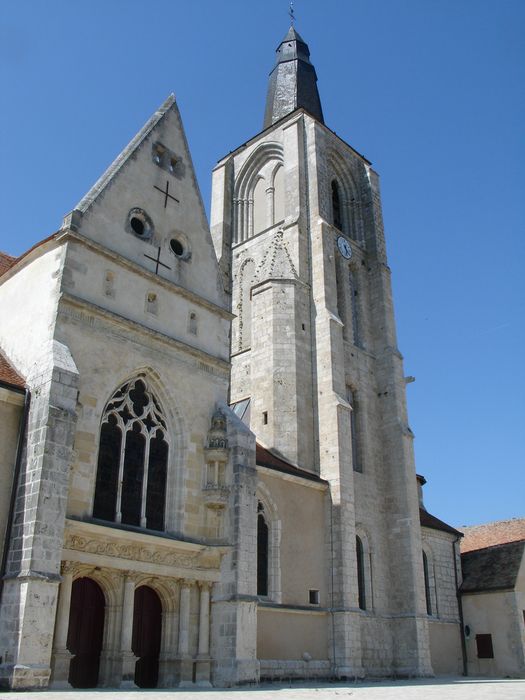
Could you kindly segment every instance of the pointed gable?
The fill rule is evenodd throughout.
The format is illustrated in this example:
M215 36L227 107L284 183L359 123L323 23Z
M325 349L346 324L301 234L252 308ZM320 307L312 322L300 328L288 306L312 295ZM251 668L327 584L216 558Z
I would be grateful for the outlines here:
M180 115L173 95L166 100L64 221L64 227L69 228L150 272L172 282L216 303L221 287L218 281L218 270L207 221Z

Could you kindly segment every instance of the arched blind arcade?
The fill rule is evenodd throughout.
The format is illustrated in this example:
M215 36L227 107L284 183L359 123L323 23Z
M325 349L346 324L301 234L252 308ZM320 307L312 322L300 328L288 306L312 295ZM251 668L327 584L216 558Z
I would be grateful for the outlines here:
M169 448L167 438L167 426L158 402L144 379L138 379L125 384L113 394L104 411L101 428L93 516L100 519L159 530L164 530L164 520L167 468Z

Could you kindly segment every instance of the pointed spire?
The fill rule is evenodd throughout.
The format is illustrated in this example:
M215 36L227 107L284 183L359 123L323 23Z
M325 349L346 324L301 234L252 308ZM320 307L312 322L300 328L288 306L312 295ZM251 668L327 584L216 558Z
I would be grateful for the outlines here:
M324 123L321 104L317 87L317 78L314 66L310 62L310 53L307 45L292 25L277 50L276 64L270 74L267 96L264 124L265 129L297 108L303 108L322 123Z

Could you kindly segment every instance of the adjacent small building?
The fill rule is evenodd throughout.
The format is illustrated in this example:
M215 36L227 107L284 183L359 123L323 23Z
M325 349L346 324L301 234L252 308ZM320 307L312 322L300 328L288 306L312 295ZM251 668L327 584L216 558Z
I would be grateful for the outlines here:
M465 539L462 545L462 558L463 582L461 587L468 675L524 677L525 671L525 518L497 522L465 529Z

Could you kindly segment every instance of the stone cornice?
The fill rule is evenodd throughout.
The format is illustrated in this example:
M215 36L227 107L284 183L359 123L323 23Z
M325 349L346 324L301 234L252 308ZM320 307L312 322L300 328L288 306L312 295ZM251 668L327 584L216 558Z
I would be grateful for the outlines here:
M134 572L173 576L179 578L218 581L221 558L228 548L223 546L211 546L174 539L165 536L119 529L97 524L66 519L63 559L70 561L128 571L131 565Z
M165 288L174 294L178 294L194 304L205 308L215 314L219 315L223 318L229 320L233 319L234 315L226 309L173 282L153 273L134 262L125 258L118 253L70 229L66 229L57 237L57 241L60 242L72 240L123 267Z
M60 294L61 307L58 313L65 317L71 317L77 320L85 322L93 326L95 317L124 327L131 328L134 333L153 338L174 348L192 356L208 368L212 365L216 367L219 377L229 374L230 362L211 355L205 351L194 347L161 332L144 326L136 321L130 319L66 292ZM78 315L69 314L67 307L80 310ZM81 314L89 314L84 319Z

